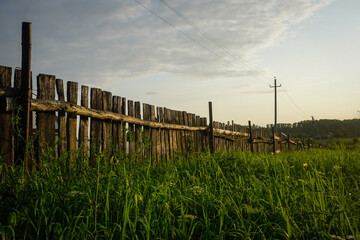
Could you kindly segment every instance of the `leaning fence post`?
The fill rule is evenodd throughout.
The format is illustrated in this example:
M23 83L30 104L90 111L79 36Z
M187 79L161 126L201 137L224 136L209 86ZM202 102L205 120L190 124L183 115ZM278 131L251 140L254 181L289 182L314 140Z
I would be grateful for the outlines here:
M19 151L19 155L20 159L24 161L25 168L29 170L31 168L31 164L29 160L29 155L27 152L27 144L29 140L30 134L30 130L33 128L30 124L30 110L32 90L31 75L31 22L22 22L22 55L21 86L21 105L23 108L20 126L22 138L26 147L21 147L20 149L16 149L16 151Z
M214 140L213 123L213 119L212 106L212 102L209 102L209 145L210 153L214 153Z
M251 122L250 120L248 121L249 127L249 136L250 134L249 139L250 147L252 154L254 151L254 144L252 130Z

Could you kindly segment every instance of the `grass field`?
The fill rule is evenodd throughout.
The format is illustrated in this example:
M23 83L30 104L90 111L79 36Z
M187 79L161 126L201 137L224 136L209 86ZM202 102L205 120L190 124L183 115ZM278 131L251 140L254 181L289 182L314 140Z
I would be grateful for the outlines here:
M72 167L67 175L61 174L59 163L46 163L42 170L34 173L30 176L19 167L7 168L1 164L2 172L7 171L1 178L0 195L0 236L4 239L360 239L360 149L349 150L339 148L335 150L312 150L288 153L255 155L247 152L218 154L195 154L187 159L179 157L170 162L156 165L146 161L142 164L127 163L114 158L106 159L102 156L98 156L98 167L93 169Z

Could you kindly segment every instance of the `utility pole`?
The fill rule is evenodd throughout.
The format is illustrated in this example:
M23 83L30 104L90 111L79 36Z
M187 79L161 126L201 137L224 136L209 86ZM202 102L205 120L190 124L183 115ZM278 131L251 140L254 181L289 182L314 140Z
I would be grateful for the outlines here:
M271 87L269 88L274 88L275 102L275 108L274 119L275 117L274 122L274 132L276 135L277 131L277 87L280 87L281 87L281 84L278 86L277 85L276 77L274 77L274 86L268 85Z

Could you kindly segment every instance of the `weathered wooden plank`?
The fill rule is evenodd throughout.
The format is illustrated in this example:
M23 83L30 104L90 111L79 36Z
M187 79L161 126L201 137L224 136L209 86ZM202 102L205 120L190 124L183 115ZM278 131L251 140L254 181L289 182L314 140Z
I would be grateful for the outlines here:
M194 151L194 134L193 132L189 132L189 142L190 146L189 147L190 153L193 153ZM189 126L193 127L193 122L192 113L188 113L187 116L188 114L187 118L188 116L188 122Z
M165 129L160 129L161 148L161 159L162 161L166 161L166 138ZM160 123L163 123L164 121L164 112L162 107L158 108L159 120Z
M135 125L135 133L136 139L135 137L136 144L135 148L136 152L136 158L138 162L142 162L143 160L143 150L142 131L142 126L140 125ZM140 107L141 105L139 101L136 101L135 104L135 117L139 119L141 119L141 109Z
M157 161L157 129L153 128L151 130L151 157L152 161ZM157 121L156 120L155 106L151 105L150 106L150 120L153 122Z
M121 149L122 141L121 126L121 122L117 121L114 121L112 125L113 139L113 144L114 148L118 150ZM113 96L113 110L111 110L115 113L121 113L121 106L122 102L121 101L121 97L117 96Z
M180 132L180 139L181 151L182 155L186 156L186 147L185 136L185 132L186 131L182 130ZM182 112L180 111L178 111L178 115L179 123L180 125L184 125L184 121Z
M174 150L173 145L172 130L168 130L166 131L166 135L167 141L168 141L166 145L168 146L166 148L167 152L167 161L171 159L173 159L173 152ZM164 108L164 121L167 123L171 123L171 113L170 109Z
M11 122L12 113L5 111L6 106L0 106L0 131L1 135L0 140L0 155L2 156L3 160L6 164L11 165L14 163L14 152L13 148L14 144L14 141L11 130L12 129ZM12 68L8 67L0 66L0 87L11 87ZM5 98L0 98L1 103L0 105L6 104L2 101L5 101Z
M111 154L112 134L112 124L111 120L104 120L103 123L103 127L102 131L103 137L103 151L107 153L105 154ZM103 102L102 100L103 105L102 106L102 110L107 111L112 111L112 93L107 91L103 91L102 94Z
M68 141L67 140L68 145L69 157L70 162L74 162L76 160L77 140L77 135L76 137L77 129L77 118L76 114L72 113L68 113L67 129L67 133ZM69 81L67 83L67 102L68 102L75 105L77 104L78 92L78 83Z
M131 160L134 160L135 158L135 126L133 123L129 123L128 126L128 131L129 149L129 156ZM134 103L132 100L128 100L128 116L134 117Z
M65 155L67 151L67 144L66 123L65 112L63 111L58 111L58 143L59 141L58 148L58 154L60 157ZM58 100L61 101L65 101L65 97L63 81L62 79L56 79L56 88L58 96ZM61 162L62 168L63 166L63 162Z
M161 161L161 129L156 129L156 161L159 162ZM157 107L156 110L157 114L156 121L159 122L160 122L160 117L161 119L159 107Z
M92 167L96 167L97 162L96 161L96 155L101 152L102 130L102 121L99 119L92 116L89 117L91 117L90 130L90 163ZM98 110L102 109L102 90L98 88L91 88L91 92L90 107L91 109Z
M187 156L190 151L189 134L190 134L189 131L185 131L184 134L185 134L184 138L185 142L185 153ZM188 115L186 111L182 111L182 115L183 123L184 126L189 126L188 119Z
M14 114L18 114L22 121L22 123L17 126L18 130L13 131L14 145L14 163L24 163L25 167L30 170L32 166L30 160L29 162L30 156L31 151L27 152L26 146L29 142L30 134L29 135L30 130L32 131L31 119L31 115L29 111L29 116L27 116L27 112L24 108L28 105L26 101L20 101L19 97L17 102L21 107L23 111L14 113ZM16 68L14 72L14 89L20 92L14 97L18 97L24 95L21 100L24 100L24 97L27 97L27 91L22 91L21 86L21 69ZM29 117L27 121L26 117ZM29 121L29 123L26 122ZM21 119L24 118L26 119Z
M88 142L89 138L89 132L88 134L89 126L89 122L88 117L82 116L80 117L79 136L79 145L82 150L82 155L80 159L78 159L82 162L83 162L88 158L89 144ZM81 88L81 106L88 108L89 104L89 87L87 86L82 85Z
M214 136L213 132L214 128L213 123L213 117L212 102L209 102L209 135L208 133L209 137L209 147L210 153L214 153Z
M56 117L54 112L37 112L37 120L38 140L37 142L38 146L38 159L37 166L39 169L42 165L42 159L45 152L49 149L54 148L55 138L55 121ZM37 86L38 90L37 95L37 99L48 99L55 100L55 76L51 75L39 74L37 77Z
M148 126L144 126L144 138L145 136L144 143L144 157L149 158L150 158L151 154L151 136L150 127ZM146 121L150 121L150 105L146 104L143 104L143 120Z
M177 153L178 145L177 141L176 130L170 130L172 138L172 142L173 152L174 154ZM175 113L175 111L174 110L170 110L170 123L175 124L176 124Z
M196 132L195 147L197 152L201 150L201 135L200 135L201 133L200 132ZM200 120L200 116L196 115L195 118L195 125L196 127L200 127L201 125Z
M176 134L177 150L178 154L182 154L181 137L181 131L179 130L175 130ZM176 124L180 125L179 112L180 111L174 111L175 119L175 124Z
M124 155L125 158L127 155L128 150L127 149L127 140L128 142L127 135L127 127L126 122L122 122L121 124L122 128L122 141L123 139L122 147L122 151ZM125 97L123 97L122 100L121 110L121 114L124 116L126 116L127 102ZM114 120L118 120L122 121L124 119L112 119Z

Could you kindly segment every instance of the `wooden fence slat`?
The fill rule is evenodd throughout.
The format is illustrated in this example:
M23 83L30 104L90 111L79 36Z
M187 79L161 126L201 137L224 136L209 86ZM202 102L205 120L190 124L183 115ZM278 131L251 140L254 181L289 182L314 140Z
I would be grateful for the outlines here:
M149 158L150 158L151 154L151 142L150 137L151 139L150 127L144 126L144 134L145 138L144 145L144 157ZM148 121L150 121L150 105L144 103L143 106L143 120Z
M151 130L151 157L152 161L157 161L157 129L153 128ZM150 105L150 120L154 122L156 121L155 112L155 106L154 105Z
M0 155L2 156L3 160L6 164L10 165L14 163L14 157L13 142L14 142L11 130L12 129L11 122L12 113L5 111L6 107L6 98L0 98L1 103L0 104L0 131L1 135L0 140ZM12 68L8 67L0 66L0 87L11 87Z
M177 138L176 134L177 136L176 130L171 130L172 136L172 145L174 154L177 153L178 147ZM175 111L174 110L170 110L170 123L175 124L176 124L175 113Z
M121 122L117 121L114 121L112 125L113 139L113 144L115 148L116 149L121 150L122 148L122 131ZM121 101L121 97L117 96L113 96L113 110L111 110L115 113L121 113L121 107L122 103Z
M122 122L121 125L122 131L121 131L123 143L122 141L122 151L125 158L127 155L127 126L125 122ZM124 115L126 115L126 110L127 102L125 97L122 98L121 113Z
M101 137L102 129L102 123L101 119L91 118L90 133L90 163L92 167L96 167L96 154L100 153L101 151L101 147L102 135ZM91 88L90 108L99 110L102 109L102 90L98 88Z
M161 129L156 129L156 161L159 162L161 161ZM157 115L156 120L156 122L160 122L161 118L159 110L161 108L157 107L156 110Z
M131 160L134 160L135 156L135 129L134 131L135 125L131 123L129 123L128 126L128 131L129 149L129 156ZM128 116L130 116L134 117L134 103L132 100L128 100Z
M41 169L42 163L42 159L43 155L48 149L48 147L53 148L55 141L55 118L56 120L55 112L37 112L37 119L38 139L37 143L38 151L38 158L37 167ZM37 99L48 99L55 100L55 76L51 75L39 74L37 77L37 86L38 90L37 95Z
M213 115L212 106L212 102L209 102L209 135L208 133L209 137L208 143L209 141L209 147L210 153L214 153L214 135L213 128L214 130L213 121Z
M173 159L173 145L172 130L166 130L166 137L167 145L166 143L167 156L167 160ZM170 109L164 108L164 121L167 123L171 123L171 113Z
M180 139L181 151L182 155L186 156L186 147L185 136L185 132L186 131L182 130L180 132ZM178 111L178 115L179 123L180 125L184 125L184 121L182 112L180 111Z
M103 128L102 132L103 136L103 151L107 153L105 154L111 154L111 150L112 138L112 124L111 120L104 120L103 123ZM112 111L112 93L107 91L103 91L102 94L103 101L102 102L102 110L108 111Z
M30 111L29 114L29 125L28 127L26 121L22 121L24 123L19 125L25 125L20 127L20 131L16 133L12 130L14 141L14 160L15 164L16 162L20 163L24 161L25 165L27 169L31 169L31 164L29 160L29 154L31 153L26 153L26 148L23 144L27 144L26 139L25 133L20 136L19 135L20 132L24 131L30 132L31 130L32 132L32 124L31 126L32 121L30 120L32 115ZM14 72L14 88L17 89L21 90L21 69L17 68L16 68ZM26 109L23 109L23 114L19 117L23 118L26 113ZM29 140L30 135L28 132L28 140ZM23 103L23 105L27 105L27 103Z
M160 131L161 147L161 159L162 161L166 161L166 138L165 129L161 129ZM158 107L159 121L160 123L164 123L164 112L162 107L160 107L159 109Z
M195 133L191 132L189 134L189 141L190 147L189 145L190 153L192 153L194 152L194 134ZM188 116L188 124L189 126L193 126L193 120L192 113L188 113L187 116L188 114L187 118Z
M58 114L58 142L59 140L58 149L58 156L64 156L67 151L66 123L65 112L63 111L59 111ZM61 101L65 101L65 97L63 81L62 79L56 79L56 88L58 96L58 100ZM63 167L63 162L61 162L61 166Z
M142 162L143 160L143 150L142 131L142 126L140 125L135 125L135 133L136 139L135 137L136 145L135 147L136 151L136 157L138 162ZM135 117L139 119L141 119L141 109L140 107L141 105L139 101L136 101L135 104Z
M177 148L178 154L182 154L181 136L181 132L180 130L176 130L176 136ZM175 117L175 124L176 124L180 125L179 112L180 111L174 111Z
M184 155L188 155L188 154L190 150L189 137L189 131L184 131L184 136L185 148L185 152L186 154ZM188 126L189 126L188 121L188 115L186 111L182 111L182 113L183 125Z
M69 157L70 162L74 162L76 160L77 140L77 135L76 137L77 129L77 118L76 114L68 113L67 129L67 133L68 141L67 140L68 145ZM67 102L68 102L75 105L77 104L78 92L78 83L69 81L67 83Z
M80 118L79 135L79 144L82 148L82 155L80 159L81 162L83 162L88 158L89 142L88 143L89 137L89 132L88 134L89 126L89 122L88 117L81 116ZM89 105L89 87L87 86L82 85L81 88L81 106L86 107L90 106Z

